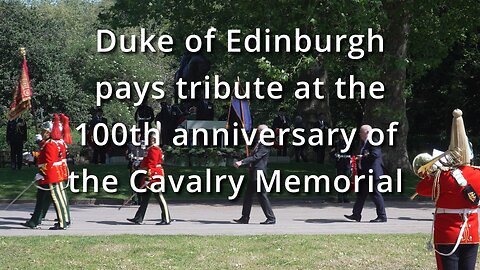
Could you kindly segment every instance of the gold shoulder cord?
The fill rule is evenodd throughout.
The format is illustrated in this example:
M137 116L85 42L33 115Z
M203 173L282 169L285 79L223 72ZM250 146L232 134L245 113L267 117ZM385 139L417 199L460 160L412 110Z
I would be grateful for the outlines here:
M441 171L443 170L439 169L435 172L434 181L434 182L432 186L432 199L435 203L436 204L439 198L440 192L440 174L443 172Z

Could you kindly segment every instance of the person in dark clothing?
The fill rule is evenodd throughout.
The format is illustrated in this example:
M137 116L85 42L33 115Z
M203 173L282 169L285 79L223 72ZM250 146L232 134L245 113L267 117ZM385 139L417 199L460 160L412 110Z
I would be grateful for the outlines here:
M320 129L324 132L329 128L329 124L324 120L323 114L320 113L318 116L318 120L313 123L312 128L315 128ZM322 164L324 163L325 155L325 150L326 148L324 144L322 145L315 146L314 150L316 153L316 158L318 163Z
M145 156L146 154L146 144L144 140L142 140L140 133L135 134L137 142L140 142L140 145L134 145L133 140L127 144L127 148L126 157L128 161L128 165L130 176L135 172L135 170L139 169L140 164ZM136 196L132 200L133 204L140 205L142 196L137 193L133 191ZM135 178L135 186L140 189L141 183L142 175L138 174Z
M172 143L170 138L174 138L171 136L171 132L169 124L170 119L172 116L172 109L170 105L165 102L161 102L161 108L160 112L156 115L155 120L155 122L160 122L161 126L161 144L159 145L171 145Z
M223 112L223 113L218 119L218 121L227 121L228 119L229 110L230 106L228 105L224 105L222 106Z
M175 136L175 130L185 119L185 114L182 110L180 106L176 104L175 104L171 106L171 110L170 117L166 125L168 131L167 140L167 145L173 145L173 139Z
M378 191L378 186L380 182L380 176L384 174L382 152L380 147L372 145L368 136L372 129L372 127L368 125L363 125L360 129L360 137L363 143L360 153L361 156L358 168L361 175L365 175L366 177L358 182L359 187L355 203L353 208L352 215L345 215L346 218L350 220L354 220L358 222L361 220L361 215L365 201L369 194L376 206L377 218L369 221L372 222L387 222L387 218L385 210L383 195ZM369 170L373 170L373 192L369 192L369 187L368 178Z
M342 136L340 137L335 144L330 153L330 157L335 160L336 172L337 176L342 175L346 176L350 178L352 174L351 159L351 154L352 152L349 148L346 152L342 153L341 150L346 148L346 143ZM338 193L338 203L349 203L348 195L348 191L347 191L343 193ZM341 186L339 188L343 190L344 186Z
M290 127L290 120L285 114L285 110L284 108L280 108L277 115L274 119L273 122L272 129L276 131L278 129L285 129ZM280 156L287 156L288 144L288 133L284 133L286 134L283 134L283 140L282 144L278 146L278 150L277 155ZM280 137L279 140L281 139Z
M8 121L7 125L6 140L9 145L11 150L10 154L11 166L12 169L21 169L23 164L23 148L24 144L27 140L27 128L25 123L22 118L18 117L18 118Z
M213 105L210 101L206 100L197 100L194 104L197 109L196 118L196 120L209 120L209 121L213 120L214 116L214 112Z
M262 171L266 176L267 172L267 166L270 150L268 146L262 144L261 141L258 141L250 156L234 163L234 167L238 168L243 165L250 165L249 171L250 177L247 188L245 192L243 203L242 214L241 218L233 221L242 224L248 224L249 222L252 204L253 195L256 194L263 211L267 219L263 222L259 223L268 225L276 223L276 219L274 214L264 186L262 185L262 189L258 193L257 186L257 181L261 181L257 177L257 172ZM269 128L265 125L260 125L257 129L259 134L264 129Z
M106 154L109 146L108 142L106 145L102 146L95 144L95 141L92 136L94 135L93 132L96 125L103 124L107 125L108 123L107 119L103 115L103 110L100 108L98 108L92 118L90 122L88 127L89 133L89 144L93 149L92 164L106 164ZM96 136L99 142L103 141L108 134L106 134L104 128L97 128Z
M153 109L148 105L148 102L146 98L143 103L138 107L135 113L135 120L137 124L137 127L140 128L140 132L143 134L145 131L145 123L148 123L148 127L147 130L152 127L152 123L155 117Z
M304 162L308 162L307 155L306 157L305 150L307 141L302 145L298 146L294 146L295 152L295 156L296 162L300 162L300 157ZM303 118L300 116L296 116L294 124L294 127L295 129L300 128L305 129L305 125L303 122ZM305 137L305 132L298 132L298 135Z

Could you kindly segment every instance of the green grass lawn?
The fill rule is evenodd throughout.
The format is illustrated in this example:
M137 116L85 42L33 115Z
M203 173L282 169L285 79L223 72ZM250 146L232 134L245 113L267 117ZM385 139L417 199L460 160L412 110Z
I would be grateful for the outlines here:
M81 176L75 185L78 189L82 187L82 170L87 168L88 174L98 176L100 185L100 192L94 194L92 185L89 186L87 194L83 192L77 193L68 192L71 199L117 199L122 200L128 197L131 193L129 182L129 173L126 165L84 165L80 166L71 166L70 170ZM17 171L14 171L9 168L0 168L0 199L13 199L32 181L37 170L34 166ZM274 170L281 170L282 174L282 178L292 174L302 177L305 175L328 175L332 182L335 177L335 168L331 165L322 165L315 163L292 163L286 164L269 164L270 173ZM232 190L228 181L223 181L221 187L222 193L199 193L189 194L185 189L185 184L180 193L174 193L168 185L166 195L170 200L207 199L222 199L227 200L228 196L232 195ZM330 200L336 199L336 193L334 192L328 194L316 192L291 194L285 191L278 193L270 193L271 197L306 199L315 199L320 198ZM204 178L206 168L200 167L183 167L165 166L165 173L174 176L176 180L181 175L185 175L186 181L189 175L196 174ZM403 193L398 193L386 194L386 196L403 197L408 197L414 193L415 185L418 180L415 176L407 173L403 173L402 181ZM115 193L105 193L101 187L102 179L107 175L114 175L118 180L118 191ZM232 167L215 167L211 169L213 175L227 174L231 174L237 179L239 175L248 173L246 168L235 169ZM21 199L35 199L35 188L32 186L31 190L26 192ZM246 187L245 181L249 178L246 175L243 187ZM240 191L240 196L244 192ZM313 184L310 189L313 190ZM333 183L331 186L333 191Z
M263 236L155 236L127 235L86 237L82 236L14 237L0 237L0 268L5 269L323 269L332 270L355 269L385 269L394 270L435 269L435 261L433 252L428 252L425 248L426 234L411 234L409 235L285 235Z

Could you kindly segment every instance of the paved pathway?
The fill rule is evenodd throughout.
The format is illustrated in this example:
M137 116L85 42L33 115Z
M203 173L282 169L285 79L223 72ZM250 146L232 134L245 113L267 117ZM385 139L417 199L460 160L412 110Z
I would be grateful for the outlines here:
M0 236L51 235L100 235L123 234L157 234L172 235L176 234L207 235L244 235L267 234L331 234L400 233L430 233L431 225L433 206L430 202L386 202L388 219L388 223L374 224L367 221L376 217L373 203L366 203L363 219L360 223L345 220L342 215L351 213L352 204L342 204L311 202L273 202L274 211L277 217L277 225L263 225L257 224L265 219L258 204L254 204L250 224L246 225L232 223L231 219L240 217L241 207L239 203L212 204L202 203L170 203L170 212L175 221L169 226L159 226L154 224L159 221L160 211L158 204L152 200L147 211L144 225L136 225L129 223L126 219L134 216L137 206L128 206L119 211L118 206L106 205L71 205L73 224L67 231L49 231L48 228L54 224L55 213L52 207L40 229L35 230L22 227L20 223L25 222L33 209L33 204L21 204L13 205L8 211L0 210ZM0 209L6 208L4 203Z

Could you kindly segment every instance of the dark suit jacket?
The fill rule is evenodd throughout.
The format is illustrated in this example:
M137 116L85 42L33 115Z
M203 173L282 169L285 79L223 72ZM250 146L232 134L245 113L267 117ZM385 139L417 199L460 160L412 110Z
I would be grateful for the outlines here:
M321 130L327 129L329 128L329 124L326 121L322 120L318 120L316 121L312 124L312 128L316 128L323 129Z
M272 129L281 128L281 129L285 129L290 127L290 120L289 118L285 116L285 121L284 123L280 116L277 115L273 120Z
M242 165L249 165L251 166L252 180L256 180L256 175L258 170L262 170L266 176L266 174L268 161L270 150L270 148L264 145L259 142L258 145L254 149L250 156L242 160Z
M361 174L368 174L369 169L373 169L374 180L378 180L380 176L384 174L383 169L384 166L382 156L382 152L380 147L371 145L370 142L367 141L362 150L360 154L363 155L361 162Z
M7 126L6 138L8 144L21 145L23 145L26 140L27 142L27 129L25 121L21 118L16 118L18 119L8 121Z

